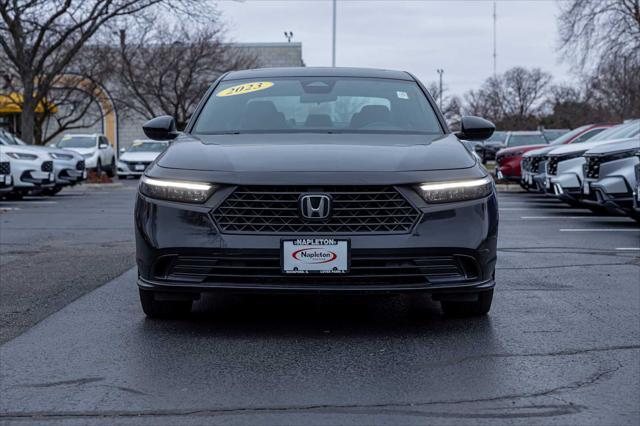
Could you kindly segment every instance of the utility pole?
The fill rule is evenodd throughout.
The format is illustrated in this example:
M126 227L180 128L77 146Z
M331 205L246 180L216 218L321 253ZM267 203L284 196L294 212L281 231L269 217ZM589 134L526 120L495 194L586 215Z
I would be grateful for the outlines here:
M336 67L336 6L337 0L333 0L333 28L332 49L332 67Z
M443 104L443 76L444 70L442 69L437 69L437 73L439 74L439 107L441 112L442 112Z
M497 59L496 38L496 24L497 20L496 5L496 1L494 1L493 4L493 75L495 78L497 71Z

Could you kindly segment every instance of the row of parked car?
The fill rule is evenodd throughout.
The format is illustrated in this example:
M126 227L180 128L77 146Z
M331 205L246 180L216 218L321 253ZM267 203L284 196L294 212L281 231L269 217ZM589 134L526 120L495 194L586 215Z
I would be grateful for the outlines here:
M632 120L622 124L594 124L582 126L564 134L550 143L530 144L500 149L496 154L496 175L498 179L518 182L524 189L549 194L573 206L582 206L598 213L627 214L640 222L640 120Z
M59 142L45 146L28 145L15 135L0 128L0 197L14 200L23 198L26 194L41 195L55 195L64 187L77 185L87 179L87 172L91 170L98 175L105 174L110 177L124 178L141 176L146 168L166 147L168 143L149 140L137 140L127 149L120 150L119 157L106 137L101 134L72 134L64 135Z

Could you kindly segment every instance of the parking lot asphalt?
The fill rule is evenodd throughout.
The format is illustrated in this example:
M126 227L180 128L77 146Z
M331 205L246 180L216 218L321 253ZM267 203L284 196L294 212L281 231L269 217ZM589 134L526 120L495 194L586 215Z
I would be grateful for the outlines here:
M134 194L131 182L122 189L49 198L57 204L28 205L2 214L2 287L5 292L5 270L10 272L8 302L2 302L3 335L14 336L17 330L28 330L0 346L0 422L4 424L44 423L59 424L389 424L514 424L637 425L640 418L640 228L628 218L595 216L586 210L570 208L541 194L500 193L500 229L496 295L491 313L485 318L453 319L442 317L437 305L425 297L342 297L222 296L202 298L190 319L171 321L146 320L139 306L135 282L131 212ZM31 315L27 301L34 290L54 288L47 298L32 300L55 305L15 329L11 323Z

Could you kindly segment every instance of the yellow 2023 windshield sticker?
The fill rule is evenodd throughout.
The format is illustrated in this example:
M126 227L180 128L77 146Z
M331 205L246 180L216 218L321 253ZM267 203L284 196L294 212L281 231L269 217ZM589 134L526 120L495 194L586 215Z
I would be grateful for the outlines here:
M256 82L246 83L239 85L233 86L223 90L216 94L216 96L221 97L240 95L258 91L267 89L273 86L274 82L262 81L260 82Z

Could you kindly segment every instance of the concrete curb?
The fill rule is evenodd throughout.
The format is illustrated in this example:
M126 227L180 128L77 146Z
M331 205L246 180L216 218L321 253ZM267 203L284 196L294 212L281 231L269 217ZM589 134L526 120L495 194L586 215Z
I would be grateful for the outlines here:
M102 190L113 189L118 188L122 188L126 186L121 183L85 183L78 185L68 188L64 189L71 190L95 189Z

